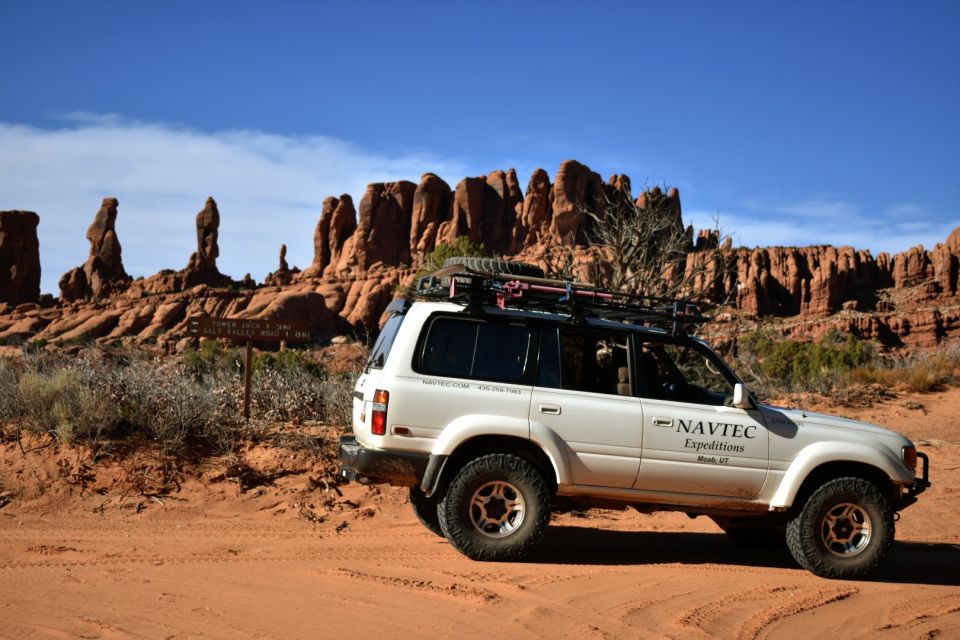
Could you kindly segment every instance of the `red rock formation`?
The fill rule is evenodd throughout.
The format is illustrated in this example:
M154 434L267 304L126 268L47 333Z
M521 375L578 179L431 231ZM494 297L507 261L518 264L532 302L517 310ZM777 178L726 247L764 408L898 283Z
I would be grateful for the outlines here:
M950 251L954 255L960 255L960 227L956 227L951 233L946 240L946 244Z
M29 302L35 302L39 299L41 271L37 230L40 218L36 213L27 211L0 211L0 303L8 303L13 306Z
M518 238L523 247L529 247L547 239L552 221L553 199L553 189L547 172L539 168L532 173L524 198L520 220Z
M360 203L359 212L359 224L353 235L354 241L339 263L354 266L363 272L379 263L392 266L410 263L410 247L409 242L414 194L417 186L408 180L399 182L370 184Z
M921 245L895 255L892 263L894 286L898 288L914 285L930 275L928 271L930 263L927 253Z
M348 264L342 265L347 245L357 228L356 212L351 196L343 193L337 202L330 218L329 236L330 262L324 273L330 275L349 268ZM349 258L344 262L349 263Z
M958 258L960 251L952 252L948 240L947 244L937 244L931 254L931 265L938 294L954 294L957 290L958 268Z
M511 168L508 173L498 169L486 177L486 187L483 195L482 232L481 240L492 253L501 254L510 252L514 243L514 229L518 222L517 208L522 205L523 198L520 191L515 171Z
M283 243L280 248L278 269L272 273L268 274L263 283L269 286L281 286L290 284L301 271L295 267L291 269L286 260L287 247Z
M459 236L467 236L474 242L478 243L483 241L483 228L482 224L483 204L486 182L485 177L468 177L459 182L454 191L451 218L439 226L437 243L451 243Z
M585 216L583 209L597 206L602 194L602 180L599 175L575 160L568 160L561 164L553 186L553 210L551 232L554 239L567 246L584 243L583 225Z
M91 297L98 298L124 288L132 280L124 269L121 255L122 251L115 229L118 205L117 198L104 198L101 206L85 235L90 243L89 255L85 264L70 271L62 276L60 282L61 298L67 302Z
M324 199L320 217L315 230L313 239L314 243L314 258L311 266L304 270L304 277L320 277L331 261L330 236L330 230L333 213L339 203L337 198L331 196Z
M204 208L196 215L197 250L191 257L186 268L182 273L184 287L191 287L198 284L208 284L214 286L224 286L230 283L230 279L219 272L216 262L219 255L218 236L220 221L220 214L216 203L212 197L207 198Z
M629 176L622 174L612 174L608 181L609 186L616 190L620 191L626 194L627 196L632 198L632 191L631 182Z
M631 194L629 177L615 174L606 185L591 169L574 161L563 162L553 184L545 170L535 171L522 198L515 171L493 171L488 176L463 179L454 190L435 174L423 174L419 186L406 181L370 185L360 204L359 224L350 195L326 199L314 234L314 260L304 273L288 267L282 247L279 267L259 289L249 277L241 289L217 270L219 213L212 198L196 218L198 246L185 271L168 270L126 284L115 228L116 202L108 198L87 234L92 247L87 264L64 275L61 305L49 308L34 304L14 307L20 300L37 300L39 276L35 214L0 213L0 338L18 336L62 340L83 336L104 340L154 340L179 342L190 315L303 318L322 331L375 332L384 308L399 284L409 284L420 259L438 244L465 235L506 256L535 261L548 260L548 250L562 243L586 270L598 249L584 245L593 237L583 210L619 193ZM673 271L696 277L693 291L703 291L716 301L733 300L746 318L772 316L783 318L776 326L784 335L809 336L836 327L896 347L930 346L960 333L960 301L956 298L960 260L960 227L930 253L919 246L894 256L826 246L733 249L713 231L701 232L695 245L692 227L684 229L679 192L654 188L637 196L636 205L662 212L665 233L683 233L690 253ZM31 280L24 298L22 283ZM33 262L21 256L32 252Z
M410 236L411 255L418 258L433 250L436 244L440 225L451 217L452 213L451 189L447 183L439 177L431 173L426 173L421 177L421 181L414 194Z

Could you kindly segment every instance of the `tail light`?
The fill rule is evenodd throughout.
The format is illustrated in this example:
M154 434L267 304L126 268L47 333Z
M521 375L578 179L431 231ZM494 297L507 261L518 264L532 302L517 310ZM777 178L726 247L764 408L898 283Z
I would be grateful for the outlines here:
M371 431L373 435L386 435L387 413L389 398L389 392L378 389L374 395L372 406L371 425Z
M918 456L915 446L911 445L912 446L906 446L902 448L902 458L905 465L906 466L911 469L916 469Z

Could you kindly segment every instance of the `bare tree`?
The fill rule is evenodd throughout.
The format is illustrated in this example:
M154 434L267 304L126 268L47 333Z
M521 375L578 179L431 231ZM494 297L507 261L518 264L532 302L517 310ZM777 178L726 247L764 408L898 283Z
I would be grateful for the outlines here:
M716 219L714 229L702 232L694 244L692 227L683 227L677 196L658 187L646 191L635 201L628 189L609 186L593 202L578 205L587 218L586 237L591 249L580 254L579 264L575 264L573 248L566 250L567 261L561 261L569 271L587 275L596 286L625 293L664 298L687 298L708 306L727 303L729 269L735 264L729 241L721 233ZM593 261L589 266L582 264L588 259Z

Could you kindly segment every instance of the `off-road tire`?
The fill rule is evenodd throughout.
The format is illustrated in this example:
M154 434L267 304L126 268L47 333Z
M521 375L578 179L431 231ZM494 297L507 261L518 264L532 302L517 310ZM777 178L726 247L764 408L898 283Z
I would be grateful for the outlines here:
M543 278L545 274L541 268L525 263L505 260L497 258L481 257L455 256L444 260L443 267L461 265L473 270L488 273L533 277Z
M743 547L753 549L777 550L786 548L786 533L784 523L775 521L765 517L729 518L714 517L713 519L732 541Z
M804 568L819 576L836 579L854 579L864 577L876 568L887 554L895 536L894 513L887 500L874 484L861 478L843 477L825 483L810 495L798 512L787 524L786 539L787 545L794 559ZM871 525L870 539L862 551L850 557L842 557L832 554L822 540L821 527L826 516L833 508L845 503L856 505L869 516Z
M438 511L442 531L453 547L471 559L486 561L511 561L521 559L530 553L542 537L549 523L551 515L551 491L543 476L537 468L525 459L509 454L490 454L475 459L465 465L454 477L440 504ZM498 481L507 482L518 490L524 502L524 517L517 529L501 538L491 538L480 531L471 520L471 502L476 492L488 483Z
M413 511L417 518L428 530L437 535L443 537L443 533L440 525L438 513L438 502L436 493L431 497L426 496L419 486L414 486L409 488L409 498Z

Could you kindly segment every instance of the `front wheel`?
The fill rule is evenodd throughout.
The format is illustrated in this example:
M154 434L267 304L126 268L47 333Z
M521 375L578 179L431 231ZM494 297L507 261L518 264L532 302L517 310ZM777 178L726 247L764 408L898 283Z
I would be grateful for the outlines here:
M874 570L884 558L893 542L895 533L894 514L886 499L874 484L860 478L846 477L827 482L811 495L794 518L788 522L786 539L789 550L799 564L819 576L840 579L860 578Z
M473 560L500 561L517 560L528 554L539 541L548 525L551 513L551 492L541 473L525 459L510 454L489 454L476 459L465 465L453 479L438 510L443 533L457 550Z

